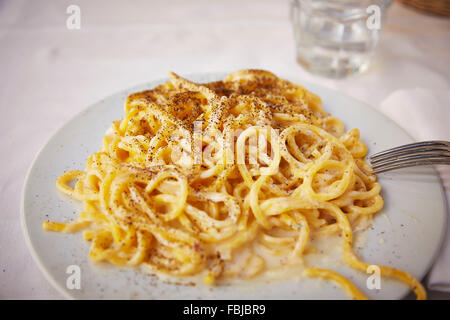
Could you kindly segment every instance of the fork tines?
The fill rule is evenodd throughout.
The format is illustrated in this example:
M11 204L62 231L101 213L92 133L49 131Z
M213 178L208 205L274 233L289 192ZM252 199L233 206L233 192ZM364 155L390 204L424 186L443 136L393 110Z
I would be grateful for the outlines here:
M421 142L409 144L386 150L375 154L369 157L374 173L379 173L394 169L416 166L422 165L445 164L450 164L450 142L444 141L424 141L426 142Z

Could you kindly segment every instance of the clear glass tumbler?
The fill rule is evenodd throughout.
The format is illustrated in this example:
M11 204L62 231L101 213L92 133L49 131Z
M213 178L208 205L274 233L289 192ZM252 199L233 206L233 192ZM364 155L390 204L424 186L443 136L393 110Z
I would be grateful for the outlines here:
M310 72L330 77L340 78L353 74L364 72L369 66L380 36L386 11L392 0L291 0L291 20L293 25L296 44L297 61Z

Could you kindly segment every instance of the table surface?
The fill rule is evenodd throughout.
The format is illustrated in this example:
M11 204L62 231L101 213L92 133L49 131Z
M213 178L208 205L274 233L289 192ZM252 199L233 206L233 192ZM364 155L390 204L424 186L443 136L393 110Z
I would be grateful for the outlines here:
M291 76L336 89L378 108L381 102L395 90L407 88L423 88L446 90L450 89L450 19L421 14L396 3L389 9L387 21L372 67L366 74L342 80L332 80L310 75L296 64L292 31L288 17L288 1L249 0L244 2L235 0L215 1L198 0L186 2L181 0L165 1L134 1L132 5L128 2L106 0L96 1L76 1L81 10L81 29L68 31L66 24L68 16L66 9L73 1L16 1L0 1L0 69L2 73L0 84L0 150L8 154L0 157L0 206L2 210L0 224L0 299L58 299L63 298L46 280L26 248L20 225L20 197L25 175L35 155L48 138L65 122L87 106L122 89L165 76L170 69L182 75L201 72L233 71L244 68L261 68L270 70L281 76ZM431 291L428 297L438 299L450 299L450 294Z

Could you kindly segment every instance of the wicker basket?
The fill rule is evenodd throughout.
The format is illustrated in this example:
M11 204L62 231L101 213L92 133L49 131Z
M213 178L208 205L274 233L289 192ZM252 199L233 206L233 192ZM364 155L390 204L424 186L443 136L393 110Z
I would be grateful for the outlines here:
M445 16L450 17L450 0L396 0L399 2L412 6L416 8L427 12Z

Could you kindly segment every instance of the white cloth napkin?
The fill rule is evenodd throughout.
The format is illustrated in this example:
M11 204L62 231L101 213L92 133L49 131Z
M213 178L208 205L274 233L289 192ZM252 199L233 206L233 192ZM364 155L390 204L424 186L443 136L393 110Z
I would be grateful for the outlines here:
M404 89L395 91L391 94L381 103L380 110L409 132L412 137L418 141L431 140L445 140L450 141L450 90L432 90L420 88L413 89ZM448 223L446 237L440 254L429 274L428 281L428 288L434 290L450 292L450 223ZM447 201L447 212L450 217L450 166L438 166L437 169L440 175L445 190Z

